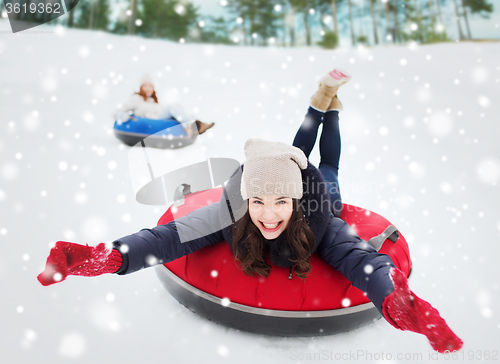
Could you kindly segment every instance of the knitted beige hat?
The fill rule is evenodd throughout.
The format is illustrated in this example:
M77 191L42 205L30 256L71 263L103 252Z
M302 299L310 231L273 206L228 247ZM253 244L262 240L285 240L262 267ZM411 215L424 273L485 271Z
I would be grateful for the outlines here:
M265 195L275 195L299 199L302 198L303 192L301 169L306 169L308 162L307 158L301 149L279 142L271 142L255 138L251 138L245 144L244 151L247 159L244 165L241 183L241 193L244 200L253 197Z
M145 73L142 77L140 81L140 86L144 85L144 84L148 83L152 85L154 85L151 76L147 73Z

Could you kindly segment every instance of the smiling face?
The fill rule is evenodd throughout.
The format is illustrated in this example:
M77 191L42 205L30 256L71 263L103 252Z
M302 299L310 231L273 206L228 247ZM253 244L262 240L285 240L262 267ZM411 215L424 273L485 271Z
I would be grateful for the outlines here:
M141 86L141 89L147 97L153 96L152 95L154 91L154 87L150 83L146 83Z
M262 235L268 240L277 238L286 228L293 211L293 202L292 198L285 197L274 195L267 195L250 198L249 201L249 215L252 221L258 228Z

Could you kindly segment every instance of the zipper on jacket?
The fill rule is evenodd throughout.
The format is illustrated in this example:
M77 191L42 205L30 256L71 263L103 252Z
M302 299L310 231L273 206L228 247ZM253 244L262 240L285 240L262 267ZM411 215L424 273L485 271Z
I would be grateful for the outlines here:
M292 267L290 267L289 274L289 275L288 279L291 280L292 278Z

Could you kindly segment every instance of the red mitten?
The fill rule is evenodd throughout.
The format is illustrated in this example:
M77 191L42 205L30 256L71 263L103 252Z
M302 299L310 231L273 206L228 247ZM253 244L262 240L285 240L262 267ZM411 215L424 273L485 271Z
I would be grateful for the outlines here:
M385 299L382 306L384 315L388 322L396 328L423 334L427 337L433 349L441 353L447 351L451 352L460 349L463 344L462 340L453 333L436 309L427 302L419 298L409 289L407 280L403 273L398 269L393 269L391 276L394 283L394 291L389 295Z
M114 273L122 266L122 258L120 253L114 249L108 250L103 242L95 247L91 247L87 245L81 245L62 241L58 241L52 249L46 263L45 270L37 277L41 284L45 286L53 284L62 281L69 275L75 275L91 277L100 275L106 273Z

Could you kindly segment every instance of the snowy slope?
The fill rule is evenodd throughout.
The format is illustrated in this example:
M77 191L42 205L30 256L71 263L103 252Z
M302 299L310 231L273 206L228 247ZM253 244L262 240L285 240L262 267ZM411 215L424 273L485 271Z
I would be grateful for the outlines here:
M500 357L498 342L500 335L499 289L500 217L498 212L500 168L499 125L500 43L465 43L335 50L252 48L182 44L84 31L38 27L38 33L8 34L9 24L0 19L0 152L0 356L5 363L130 363L140 362L195 363L279 363L321 361L363 362L422 363L477 361L479 354ZM35 277L43 269L51 244L60 239L92 245L154 226L166 207L143 206L135 202L128 167L128 149L112 135L112 110L136 90L143 71L152 73L160 101L178 101L204 121L216 120L216 126L200 138L208 156L228 156L243 161L243 143L249 136L291 142L304 114L317 79L335 65L350 71L354 77L339 93L345 109L341 116L343 151L339 175L344 201L381 213L399 227L409 242L415 268L410 287L421 297L432 303L466 344L457 361L431 354L431 348L424 336L396 330L382 320L352 332L328 337L295 339L266 337L240 332L208 322L184 308L164 290L152 269L125 276L109 275L91 279L70 276L64 283L42 288ZM317 165L319 156L316 150L311 159Z

